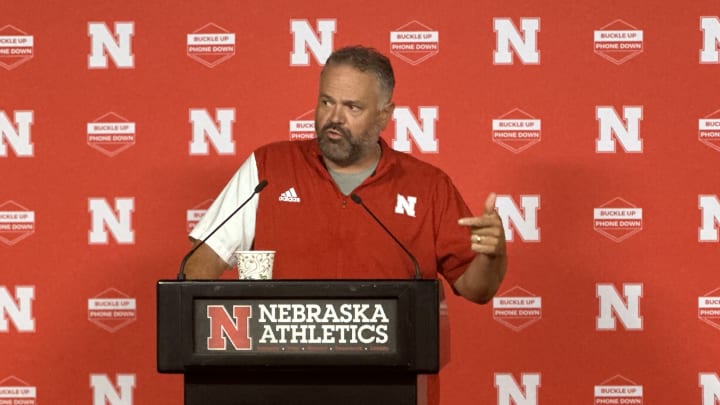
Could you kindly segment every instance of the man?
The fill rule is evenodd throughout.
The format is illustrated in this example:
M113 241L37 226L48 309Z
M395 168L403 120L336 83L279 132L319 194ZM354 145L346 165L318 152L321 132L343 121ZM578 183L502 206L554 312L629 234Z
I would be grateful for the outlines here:
M460 295L474 302L486 304L496 292L506 272L505 240L502 222L495 210L495 194L486 198L483 215L473 217L450 179L442 171L409 155L392 150L379 136L395 110L392 98L395 81L390 61L373 49L357 46L337 50L329 58L321 73L315 120L317 140L275 143L258 148L242 165L189 236L197 244L249 196L260 181L267 180L268 186L215 234L187 261L186 273L188 279L217 278L233 264L233 251L251 249L276 251L273 278L352 279L412 278L415 271L410 259L379 224L356 201L360 200L417 258L422 278L434 278L440 273Z

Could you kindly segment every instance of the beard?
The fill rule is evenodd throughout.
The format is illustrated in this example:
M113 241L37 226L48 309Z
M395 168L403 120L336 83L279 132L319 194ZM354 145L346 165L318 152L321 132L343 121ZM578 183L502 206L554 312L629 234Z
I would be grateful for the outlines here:
M339 166L347 167L357 162L374 148L376 142L373 135L378 135L380 131L371 130L359 136L353 136L352 132L348 129L339 124L331 122L323 126L317 133L318 143L324 157L328 159ZM328 136L328 132L332 130L342 136L338 139L333 139Z

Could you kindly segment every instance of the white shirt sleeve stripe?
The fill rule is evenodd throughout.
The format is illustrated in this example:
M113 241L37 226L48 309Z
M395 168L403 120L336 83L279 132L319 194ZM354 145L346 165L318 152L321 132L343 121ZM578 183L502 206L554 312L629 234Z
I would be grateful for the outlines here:
M234 211L243 202L251 195L259 182L257 166L254 154L251 154L233 176L189 235L195 239L202 240ZM236 262L234 255L235 250L249 250L254 239L257 209L260 195L253 198L245 207L236 214L205 243L230 265L234 266Z

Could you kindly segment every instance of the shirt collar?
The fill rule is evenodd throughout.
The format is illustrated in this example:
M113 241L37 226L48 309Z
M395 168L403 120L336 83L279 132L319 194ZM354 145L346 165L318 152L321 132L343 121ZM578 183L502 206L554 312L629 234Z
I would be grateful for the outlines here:
M322 152L319 147L317 139L312 139L305 141L295 141L305 143L303 148L305 152L306 157L313 168L325 179L332 180L324 163ZM397 161L396 151L391 148L382 137L378 139L381 149L381 156L374 174L369 177L366 182L372 181L390 171Z

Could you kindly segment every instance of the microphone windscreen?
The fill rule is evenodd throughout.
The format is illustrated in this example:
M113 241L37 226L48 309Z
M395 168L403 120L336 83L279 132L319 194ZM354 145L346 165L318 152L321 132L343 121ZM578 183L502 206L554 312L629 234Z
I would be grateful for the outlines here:
M255 188L254 192L257 193L258 193L264 189L268 184L268 181L266 180L262 180Z

